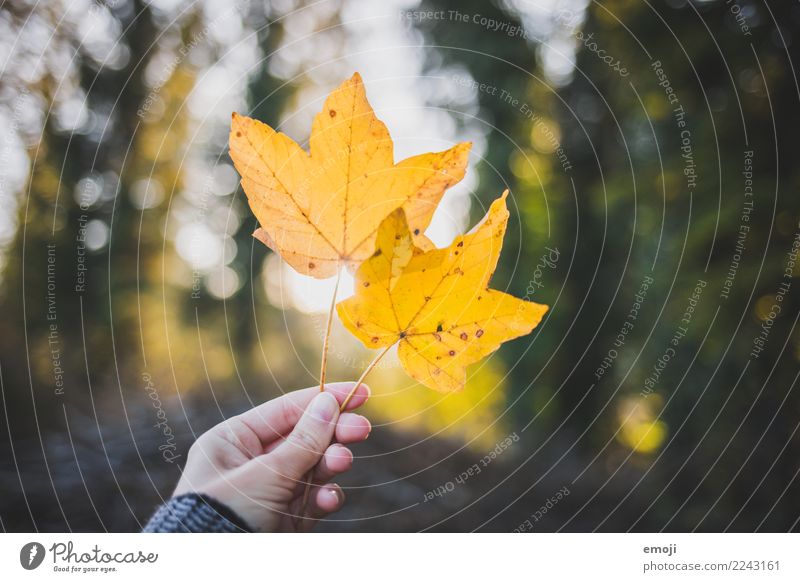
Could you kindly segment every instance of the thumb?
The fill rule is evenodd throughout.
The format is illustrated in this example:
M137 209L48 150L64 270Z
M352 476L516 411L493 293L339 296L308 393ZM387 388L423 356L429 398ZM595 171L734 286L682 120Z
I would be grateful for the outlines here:
M310 403L286 440L267 455L275 471L281 476L294 482L299 481L309 470L315 466L324 452L330 444L334 434L336 424L339 414L339 405L334 395L328 392L321 392Z

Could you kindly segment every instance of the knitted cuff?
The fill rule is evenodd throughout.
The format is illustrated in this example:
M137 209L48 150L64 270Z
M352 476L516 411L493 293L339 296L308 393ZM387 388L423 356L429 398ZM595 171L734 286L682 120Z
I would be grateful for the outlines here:
M142 530L145 533L224 533L251 532L252 530L241 517L224 504L206 495L190 493L173 497L159 507Z

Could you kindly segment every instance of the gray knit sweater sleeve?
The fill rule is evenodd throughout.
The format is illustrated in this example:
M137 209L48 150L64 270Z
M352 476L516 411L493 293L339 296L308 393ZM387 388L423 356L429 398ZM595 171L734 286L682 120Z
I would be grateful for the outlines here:
M143 533L224 533L251 532L252 530L241 517L224 504L206 495L189 493L177 496L170 499L158 508L143 529Z

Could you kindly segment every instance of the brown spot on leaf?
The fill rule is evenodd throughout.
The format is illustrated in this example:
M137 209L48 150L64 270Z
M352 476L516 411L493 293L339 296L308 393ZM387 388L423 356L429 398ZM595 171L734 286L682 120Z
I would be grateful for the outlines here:
M316 265L312 262L309 262L308 264L308 268L310 269L314 269Z
M377 249L374 254L373 256L377 257L378 256L382 255L382 249Z
M419 235L420 233L420 229L418 228L414 230L414 235Z
M460 337L463 341L467 341L468 337L468 334L464 332L463 331L460 335Z
M454 350L450 350L449 353L450 356L455 356L455 352L456 353Z
M464 243L465 242L461 241L457 244L457 247L463 247Z
M439 333L435 333L433 334L437 341L442 341L441 335Z
M370 286L370 282L366 281L363 283L363 287L368 287Z
M373 343L377 343L379 340L380 339L376 336L375 336L371 338L371 342Z
M238 138L242 136L242 135L241 131L237 131L236 133L236 137Z
M484 330L480 329L478 329L475 335L479 338L484 334Z
M437 326L436 332L441 332L443 329L443 324L440 322Z
M330 117L332 118L336 116L336 111L334 110L330 110L329 113Z
M401 339L405 338L407 334L406 331L401 331L399 334L399 338Z

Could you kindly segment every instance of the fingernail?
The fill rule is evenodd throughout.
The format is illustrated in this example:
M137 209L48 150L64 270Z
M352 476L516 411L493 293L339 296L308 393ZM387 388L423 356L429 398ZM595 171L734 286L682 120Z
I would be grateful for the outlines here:
M340 494L339 494L338 490L334 489L327 489L328 495L338 504L341 500Z
M354 458L352 451L346 447L340 444L335 444L334 446L336 449L337 453L347 459L349 464L352 465Z
M338 403L335 397L331 393L322 392L314 398L309 409L314 418L318 419L324 422L330 422L338 410Z
M372 425L370 421L365 417L362 416L367 423L368 427L368 431L364 439L365 440L370 436L372 429Z

